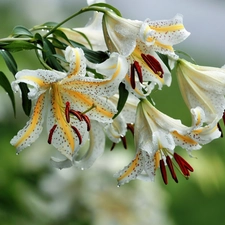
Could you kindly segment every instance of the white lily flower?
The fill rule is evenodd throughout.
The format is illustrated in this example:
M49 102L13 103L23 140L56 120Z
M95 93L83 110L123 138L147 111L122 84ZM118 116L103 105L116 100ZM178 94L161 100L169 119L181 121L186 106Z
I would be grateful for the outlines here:
M86 67L84 54L82 50L78 48L67 47L65 54L65 58L70 64L70 69L68 73L64 73L56 71L38 70L22 70L16 74L16 80L12 83L12 87L16 92L19 88L18 84L22 82L28 84L30 89L29 98L36 100L31 118L23 129L19 131L17 135L11 140L11 144L17 148L17 153L29 146L37 139L42 131L45 114L48 114L46 119L48 134L48 143L51 144L70 160L72 161L81 147L87 141L91 128L91 121L93 120L105 123L112 123L112 118L117 111L115 106L107 100L110 96L114 95L117 90L119 84L123 79L127 70L127 64L125 59L116 53L112 54L110 58L97 66L98 71L108 78L104 79L97 79L86 76Z
M187 60L179 59L177 63L176 72L180 89L184 100L189 108L194 108L200 106L204 111L206 118L206 123L211 123L216 118L221 119L224 112L225 106L225 97L224 99L225 91L225 68L220 68L201 66L196 65L186 61Z
M106 42L108 49L112 52L118 52L127 58L127 60L130 65L129 72L125 78L126 88L138 97L142 98L150 94L150 93L157 83L160 90L164 84L165 85L170 86L171 82L171 77L170 73L168 69L159 57L155 52L153 47L146 44L146 42L141 40L140 36L142 36L143 30L142 32L143 21L132 20L126 19L118 16L112 12L107 11L104 15L103 20L103 28Z
M199 107L191 110L192 116L192 126L188 127L182 124L180 120L174 119L164 114L158 110L147 100L143 99L138 105L134 131L134 137L136 149L136 155L132 162L117 174L118 184L121 185L137 178L148 180L154 180L155 170L160 166L163 177L165 183L167 183L167 178L165 172L165 164L166 162L174 179L177 183L177 179L172 164L171 157L174 156L184 176L189 177L189 171L193 170L183 158L173 151L177 145L186 149L189 153L193 150L200 149L202 144L206 144L210 142L214 139L220 137L220 131L218 130L216 120L211 124L204 126L205 118L203 110Z

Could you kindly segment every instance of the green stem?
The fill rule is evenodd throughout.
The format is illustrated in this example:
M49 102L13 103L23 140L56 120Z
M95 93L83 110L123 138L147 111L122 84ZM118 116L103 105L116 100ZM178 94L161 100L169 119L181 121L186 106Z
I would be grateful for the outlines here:
M90 11L96 11L104 13L108 12L107 11L107 10L101 7L93 6L89 6L91 7L86 7L81 9L81 10L67 18L58 24L54 27L47 33L43 36L45 38L51 34L58 28L63 24L75 17L85 12Z
M33 38L2 38L1 40L0 38L0 42L11 42L16 40L23 41L29 41Z

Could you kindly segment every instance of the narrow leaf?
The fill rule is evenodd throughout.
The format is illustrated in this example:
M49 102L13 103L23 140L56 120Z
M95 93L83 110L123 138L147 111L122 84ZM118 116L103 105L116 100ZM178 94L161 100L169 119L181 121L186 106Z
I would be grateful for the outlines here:
M20 51L23 50L28 50L35 49L39 48L35 45L29 42L21 40L15 40L4 46L3 47L3 48L8 50L12 52Z
M122 110L127 100L128 96L129 93L125 87L125 84L124 83L120 83L119 88L119 98L118 102L117 107L118 112L114 115L113 119L115 119L119 114Z
M15 62L13 55L12 57L11 53L5 50L0 50L0 55L2 55L3 59L4 59L6 64L8 68L12 73L14 76L17 72L17 67L16 60Z
M14 113L14 117L16 114L15 101L14 94L13 92L9 81L3 72L0 71L0 86L2 86L8 95L11 101Z
M15 37L16 36L24 36L33 37L33 35L28 29L23 26L19 26L21 25L14 27L14 28L11 35Z

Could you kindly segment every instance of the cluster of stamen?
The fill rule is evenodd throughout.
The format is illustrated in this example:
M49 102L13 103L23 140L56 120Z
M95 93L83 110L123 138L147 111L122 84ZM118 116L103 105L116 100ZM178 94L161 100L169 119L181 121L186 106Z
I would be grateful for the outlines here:
M175 160L179 167L179 168L177 168L173 161L172 160L169 155L166 155L166 163L168 167L172 177L176 183L178 183L178 179L175 172L174 167L174 165L177 169L181 170L179 171L184 175L186 179L188 179L190 175L190 172L193 172L194 170L189 163L185 160L179 155L176 153L174 153L173 156ZM165 184L168 184L168 182L166 168L165 164L164 159L161 158L159 162L160 169L163 180Z
M120 136L120 138L122 142L124 148L127 149L127 145L126 136ZM134 125L132 124L127 124L127 129L128 131L129 129L134 136ZM110 149L111 151L115 148L116 144L117 143L113 142L111 148Z
M146 55L142 53L141 56L142 58L151 70L161 78L163 78L163 76L164 72L162 67L159 61L153 56L148 54L149 55Z
M71 115L75 116L79 121L85 121L87 125L87 131L90 131L91 127L91 123L89 117L83 113L70 108L70 103L68 102L66 102L65 110L65 114L66 122L69 123L70 123L70 119ZM83 143L82 142L82 136L80 132L75 126L71 125L70 125L72 129L75 133L77 136L79 140L79 144ZM53 134L57 126L56 124L50 129L48 139L48 143L51 144L52 140Z

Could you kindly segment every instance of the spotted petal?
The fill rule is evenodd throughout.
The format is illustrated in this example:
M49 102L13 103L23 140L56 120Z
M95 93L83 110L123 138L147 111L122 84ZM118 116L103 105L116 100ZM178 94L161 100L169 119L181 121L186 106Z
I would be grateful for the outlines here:
M151 46L154 50L159 52L163 54L167 54L173 57L176 57L172 46L181 42L187 38L190 34L191 33L187 32L185 28L184 28L182 15L178 14L175 17L169 20L164 20L152 21L148 19L143 23L140 32L140 37L142 41L146 43L146 45Z
M39 136L42 131L43 127L42 125L44 120L45 114L45 107L47 96L45 93L39 96L36 102L34 107L33 112L30 119L22 130L20 130L16 136L14 136L10 143L11 144L16 147L18 153L25 148L31 145Z
M40 95L50 88L50 85L62 79L66 76L66 75L67 74L56 71L52 71L39 69L37 70L23 70L18 72L15 76L16 80L12 82L12 87L14 91L20 91L19 84L20 83L24 83L28 84L29 90L28 97L31 99L35 99L39 97L39 95Z

